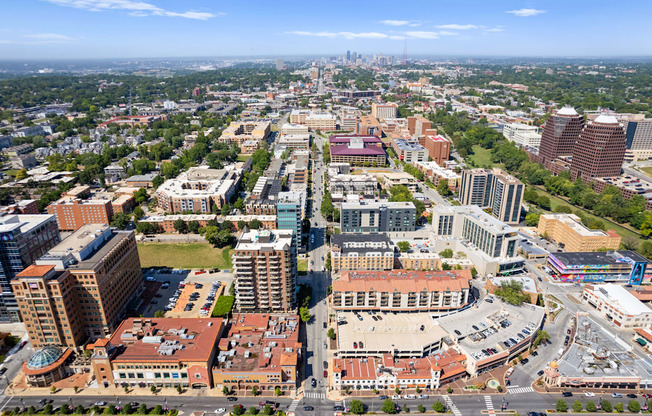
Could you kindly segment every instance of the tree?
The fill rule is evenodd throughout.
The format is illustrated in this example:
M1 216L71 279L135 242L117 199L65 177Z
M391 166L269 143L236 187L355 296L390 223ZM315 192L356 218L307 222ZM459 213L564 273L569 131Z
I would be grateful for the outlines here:
M70 413L70 408L68 404L66 403L65 403L61 405L59 413L66 415Z
M401 391L399 387L397 385L395 388L395 394L398 395L399 395Z
M559 399L557 402L556 407L556 411L559 412L567 412L568 410L568 405L566 401L562 399Z
M229 232L229 233L233 232L234 228L234 224L229 220L224 220L221 225L221 230L225 230Z
M16 177L15 175L16 180L22 180L27 178L28 177L27 170L23 168L17 172L16 173Z
M180 386L182 385L178 385L176 389L178 393L178 394L182 394L183 390L184 389Z
M252 415L257 415L259 411L257 407L253 406L248 409L248 413Z
M309 322L312 317L308 308L306 307L300 307L299 312L300 310L300 318L302 322Z
M425 408L422 404L419 404L417 408L420 413L425 413L426 409Z
M473 267L472 266L471 271L472 278L475 278L476 277L478 273L475 267Z
M614 410L619 413L622 413L624 411L624 407L623 403L619 402L614 405Z
M148 197L147 191L143 188L139 188L134 194L135 204L140 205L145 202L146 202L149 196Z
M165 311L161 310L156 310L154 314L154 317L158 318L162 318L165 317Z
M134 208L133 212L134 220L137 221L138 221L145 216L145 213L143 209L139 206L138 206Z
M354 414L361 415L365 413L365 411L364 404L359 400L353 400L350 402L349 409L350 407L350 412Z
M257 386L253 386L252 389L252 395L256 396L260 394L259 390Z
M449 186L448 181L444 180L440 180L438 185L437 186L437 190L439 194L443 197L447 197L453 194Z
M115 415L118 413L115 405L112 404L105 408L104 413L106 415Z
M227 386L223 386L222 392L224 396L228 396L231 392L230 388Z
M161 415L163 413L163 409L161 405L157 405L152 409L151 414L157 415Z
M630 400L628 403L628 410L633 413L637 413L640 412L641 408L641 407L640 403L636 400Z
M607 400L603 399L601 402L601 407L604 412L608 413L612 411L613 409L611 402Z
M134 413L134 410L130 403L126 403L121 410L121 413L124 414L128 415Z
M518 306L530 301L530 296L526 294L523 290L523 283L513 280L501 282L499 286L495 291L495 295L502 299L504 301L513 305L517 305Z
M243 414L244 412L243 407L240 405L234 405L233 408L232 414L236 416L239 416Z
M540 214L532 212L530 212L525 216L526 225L532 227L537 226L539 222Z
M268 416L272 414L273 411L271 405L268 404L264 406L263 410L263 414Z
M262 225L261 221L258 220L258 219L254 219L250 221L249 226L250 229L259 229Z
M283 392L280 387L276 386L274 390L274 394L277 396L279 396L283 395Z
M44 408L43 413L48 414L48 415L53 413L53 408L52 404L47 404Z
M126 384L124 387L124 391L126 395L127 394L129 393L129 388ZM155 313L156 315L156 312Z
M583 406L581 402L579 400L575 400L572 405L572 408L574 412L578 413L582 411L583 410Z
M80 415L85 413L86 411L86 410L83 405L78 405L75 409L74 413L76 414L80 414Z
M438 413L443 413L445 412L445 408L444 404L440 401L437 401L433 403L432 407L433 411L437 412Z
M453 388L449 386L447 389L447 392L448 394L452 394L453 392Z
M193 220L188 222L188 231L194 234L196 234L199 232L200 226L199 222L195 220Z
M328 338L332 340L335 340L336 336L335 330L333 328L329 328L327 334Z
M144 415L148 413L148 408L146 404L144 403L142 403L139 408L138 411L139 414L143 414Z
M157 390L156 386L152 385L150 388L151 393L155 394L157 391Z
M188 224L182 219L178 219L174 221L173 226L176 231L180 233L186 233L188 229Z
M410 243L406 241L401 241L396 244L401 252L407 252L410 248Z
M396 406L394 402L390 399L385 399L381 407L381 411L387 414L395 414L396 412Z
M596 404L592 401L588 401L585 407L588 412L594 412L598 409L597 408Z
M79 390L79 387L78 386L74 386L74 393L77 394Z
M130 221L130 217L128 214L124 213L116 213L118 214L114 214L110 225L113 227L123 230L126 228Z
M439 253L440 257L445 258L452 258L454 254L453 250L451 249L444 249Z

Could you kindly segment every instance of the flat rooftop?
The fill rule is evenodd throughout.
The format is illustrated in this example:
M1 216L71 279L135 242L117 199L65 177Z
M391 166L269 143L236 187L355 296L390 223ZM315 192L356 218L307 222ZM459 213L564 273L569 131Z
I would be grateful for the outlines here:
M607 284L597 285L593 286L593 291L595 295L602 299L607 303L616 306L623 314L635 316L646 313L652 313L651 309L639 300L630 292L622 286L614 284L608 283Z
M365 312L360 313L362 321L357 318L355 313L338 312L338 320L344 319L347 323L343 325L338 324L337 328L338 336L338 349L341 353L354 352L358 355L376 355L380 353L399 351L413 351L419 356L424 347L430 344L438 342L448 334L444 329L435 324L429 313L389 313L377 312L376 316L381 316L382 320L374 321L369 313ZM358 343L357 350L353 346L353 342ZM425 330L419 330L423 324ZM360 341L364 347L359 346Z
M636 262L648 262L650 261L636 252L627 250L618 250L620 251L596 252L561 252L551 253L555 258L566 266L600 265L608 265L626 263L630 259Z

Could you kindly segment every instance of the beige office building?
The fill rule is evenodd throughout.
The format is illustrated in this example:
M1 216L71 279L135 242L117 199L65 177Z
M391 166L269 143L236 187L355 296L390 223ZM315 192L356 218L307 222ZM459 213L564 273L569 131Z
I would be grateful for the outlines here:
M602 249L616 250L620 247L621 237L612 230L605 231L589 229L583 225L580 218L574 214L568 214L560 213L558 214L548 214L540 216L538 227L538 233L546 236L556 243L564 247L567 252L590 252Z

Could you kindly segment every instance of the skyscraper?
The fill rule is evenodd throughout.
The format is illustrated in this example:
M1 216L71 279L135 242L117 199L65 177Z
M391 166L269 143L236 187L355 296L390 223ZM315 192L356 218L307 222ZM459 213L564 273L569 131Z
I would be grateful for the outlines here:
M492 213L495 217L508 224L519 224L524 190L524 184L519 180L498 168L490 169L475 169L463 171L462 180L460 190L460 201L462 205L476 205L482 208L491 208Z
M539 155L540 161L547 169L552 160L560 156L569 156L573 155L573 149L584 124L583 116L578 114L573 107L564 107L549 117L544 126L539 149Z
M21 320L17 303L11 288L10 282L16 275L55 245L60 242L55 215L7 215L0 217L0 286L1 290L0 299L0 322L17 322Z
M241 235L232 256L235 277L236 299L236 308L242 312L287 312L296 310L296 290L297 268L293 234L293 230L251 230L245 229Z
M625 127L614 116L606 115L601 115L594 120L587 123L582 130L575 146L571 166L571 178L574 182L578 177L588 183L592 178L599 177L620 176L622 165L626 149Z
M346 58L347 62L350 62L351 58L351 54L350 50L347 50L346 54Z

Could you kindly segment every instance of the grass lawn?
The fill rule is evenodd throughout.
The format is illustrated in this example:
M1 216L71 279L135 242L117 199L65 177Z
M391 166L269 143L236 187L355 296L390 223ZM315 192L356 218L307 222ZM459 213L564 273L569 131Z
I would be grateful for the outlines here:
M639 169L649 176L652 177L652 167L641 167Z
M234 296L226 295L222 295L216 301L214 309L212 313L212 317L223 317L227 315L231 312L235 300Z
M302 272L307 272L308 268L308 259L297 259L297 271Z
M538 188L536 190L540 195L544 195L549 197L551 201L551 208L553 212L556 207L561 205L570 207L574 210L580 210L583 214L590 218L600 220L605 224L605 228L613 230L622 237L629 236L633 237L639 240L639 242L643 242L644 239L627 226L624 226L611 221L611 219L599 217L585 211L580 208L569 203L561 198L552 195Z
M250 157L251 159L251 155L239 154L237 157L237 161L240 162L246 162Z
M138 249L142 268L159 266L163 267L182 268L209 268L232 269L230 253L231 249L227 247L223 249L215 248L209 244L197 243L182 243L178 244L170 243L140 243Z
M495 166L497 167L504 168L504 164L496 164L492 163L491 158L491 149L485 149L478 145L474 145L473 150L474 154L467 157L467 160L473 160L476 167L482 167L486 165L493 167Z

